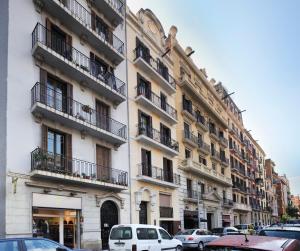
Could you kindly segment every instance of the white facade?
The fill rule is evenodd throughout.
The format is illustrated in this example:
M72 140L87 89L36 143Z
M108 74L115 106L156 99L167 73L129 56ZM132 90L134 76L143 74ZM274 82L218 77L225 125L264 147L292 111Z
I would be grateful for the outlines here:
M55 25L72 37L72 46L90 58L90 52L96 53L114 67L114 73L121 81L126 82L126 62L124 54L120 64L111 63L108 55L98 53L98 49L91 45L90 40L86 41L75 32L70 31L67 24L57 16L53 15L45 1L24 1L10 0L9 5L9 22L5 24L8 28L7 86L3 81L3 90L7 89L6 95L7 103L7 115L1 125L7 128L7 142L5 146L6 155L1 159L6 171L6 203L1 206L1 217L6 219L0 231L4 236L32 236L33 232L32 220L33 210L33 194L51 194L57 196L66 196L65 209L75 209L79 211L81 227L77 228L80 234L81 247L88 247L98 250L101 246L101 220L100 211L102 203L106 200L114 201L118 209L119 223L129 223L129 197L128 187L102 182L90 185L95 181L87 181L81 177L71 181L66 176L46 178L33 177L31 170L31 152L38 147L42 147L42 125L72 135L72 158L83 160L87 163L96 163L96 145L101 145L111 149L111 168L126 172L128 181L128 146L126 138L120 145L115 145L101 136L106 134L101 131L96 137L87 130L90 126L86 124L76 127L47 115L37 116L31 112L31 89L40 79L40 68L44 69L50 74L72 85L73 89L73 99L94 109L96 105L96 100L100 100L110 107L110 117L127 126L127 99L117 105L109 99L109 95L102 96L101 92L96 92L83 82L79 82L75 75L68 73L67 68L56 67L48 63L47 56L38 60L32 54L32 33L37 23L46 26L46 19L50 20ZM112 32L125 43L125 22L122 21ZM105 13L101 13L97 6L88 6L87 1L81 0L79 2L90 14L92 9L107 22ZM82 202L80 210L67 203L70 196L76 198L80 198ZM68 0L65 6L55 0L49 0L64 11L75 2ZM80 124L78 120L72 124ZM71 14L66 10L66 16ZM128 90L125 85L125 95ZM124 131L127 135L127 127ZM0 41L5 45L5 41ZM114 138L109 134L109 138ZM1 145L6 143L1 141Z

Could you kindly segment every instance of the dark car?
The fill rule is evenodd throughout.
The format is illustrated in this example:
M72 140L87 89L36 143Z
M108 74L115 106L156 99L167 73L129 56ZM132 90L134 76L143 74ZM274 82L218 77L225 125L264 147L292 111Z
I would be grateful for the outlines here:
M79 251L79 250L84 251L83 249L71 249L64 246L54 241L48 239L38 238L8 238L6 239L0 239L0 251L53 251L70 251L75 250Z
M296 227L268 227L270 228L266 228L260 231L259 234L261 236L266 236L279 237L292 239L296 239L300 240L300 228Z
M282 238L262 236L246 235L228 235L230 236L225 236L215 240L207 244L206 249L208 251L249 251L249 250L254 251L300 251L300 241L294 239Z

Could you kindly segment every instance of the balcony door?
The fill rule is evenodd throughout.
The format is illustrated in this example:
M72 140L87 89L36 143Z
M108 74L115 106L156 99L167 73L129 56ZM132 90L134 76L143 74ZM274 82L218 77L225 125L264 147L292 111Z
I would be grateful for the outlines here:
M111 150L108 148L98 145L96 147L96 153L97 173L97 179L104 182L111 182Z
M190 137L190 125L185 122L184 123L184 134L185 138L189 139Z
M167 96L165 94L161 93L160 95L161 105L161 110L162 108L165 112L167 108Z
M173 164L172 160L166 159L168 158L163 158L163 169L164 181L170 182L173 183Z
M91 51L90 53L91 64L90 66L91 74L102 81L105 82L107 78L107 73L111 71L112 73L112 68L111 70L108 64L107 64L93 53Z
M140 111L139 112L139 134L145 135L151 138L153 138L152 127L152 117Z
M147 81L142 77L138 74L137 78L138 84L138 95L142 95L146 97L147 99L151 100L151 83L148 81Z
M110 131L110 107L104 103L97 100L96 101L96 121L97 127L98 127L107 131Z
M140 57L144 59L147 63L150 63L150 57L151 59L150 52L149 48L142 43L137 37L136 40L136 58Z
M46 92L46 104L52 108L53 108L62 112L67 112L67 106L68 102L67 93L67 85L64 83L53 77L48 75L47 79Z
M112 41L112 32L110 32L109 26L98 16L92 10L91 17L92 29L98 33L100 37L106 41L108 41L111 45Z
M171 132L170 128L169 128L162 124L160 124L160 131L161 139L161 143L168 146L171 146Z
M186 183L187 181L187 194L188 198L192 198L192 180L187 178Z
M147 176L152 177L152 172L151 155L151 151L145 150L146 149L141 149L141 153L142 167L142 175L146 175Z
M169 81L169 76L168 67L163 64L163 62L158 59L157 62L158 71L163 77L165 79L168 81Z

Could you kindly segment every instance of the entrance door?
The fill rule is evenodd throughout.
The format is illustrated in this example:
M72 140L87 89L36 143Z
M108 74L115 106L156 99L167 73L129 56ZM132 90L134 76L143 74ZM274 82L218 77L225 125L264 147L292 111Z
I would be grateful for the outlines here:
M110 161L110 149L107 148L99 145L97 145L96 148L96 153L97 171L97 176L96 174L97 180L98 180L106 182L111 180L110 169L111 164Z
M108 245L109 235L110 231L113 226L118 224L119 220L118 219L118 209L116 205L113 201L108 201L104 202L101 208L101 213L100 211L101 217L101 235L102 245L102 249L108 249Z
M148 214L147 205L149 204L145 201L142 201L140 205L139 219L139 223L142 224L148 224L147 216Z
M207 213L207 229L210 230L212 229L212 213Z

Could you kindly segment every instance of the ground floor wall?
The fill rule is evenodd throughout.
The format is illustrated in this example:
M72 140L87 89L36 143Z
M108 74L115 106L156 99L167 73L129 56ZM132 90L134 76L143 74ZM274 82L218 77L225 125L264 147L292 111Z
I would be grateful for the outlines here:
M88 188L84 185L75 185L65 184L64 181L58 182L54 182L47 180L33 180L28 176L21 177L17 178L12 176L8 180L6 184L7 191L6 196L6 220L5 225L6 233L6 237L40 236L54 239L61 243L72 247L81 248L87 248L94 251L101 250L103 245L106 245L106 239L112 224L123 224L130 223L130 197L128 191L116 193L106 189L98 188ZM114 218L111 214L115 214Z

